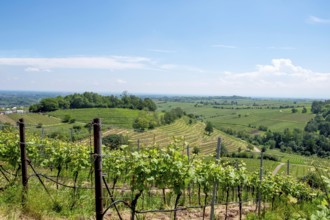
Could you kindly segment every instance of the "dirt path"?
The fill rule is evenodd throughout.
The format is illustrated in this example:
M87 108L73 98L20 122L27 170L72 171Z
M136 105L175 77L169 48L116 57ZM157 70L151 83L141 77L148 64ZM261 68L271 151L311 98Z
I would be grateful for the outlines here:
M200 220L204 219L203 217L203 213L202 209L188 209L190 210L178 211L177 214L177 219L180 220ZM169 220L173 219L173 213L149 213L143 215L143 218L141 213L139 216L146 220ZM229 205L228 208L227 219L230 220L239 220L239 212L238 205ZM216 219L225 219L225 207L224 205L220 205L215 207L215 213ZM246 219L246 215L249 213L254 212L255 208L255 205L249 204L245 204L242 209L243 213L242 214L242 219ZM104 218L106 220L115 220L119 219L116 213L114 212L110 212L112 213L107 213ZM207 207L206 210L205 215L205 219L209 219L210 217L210 207ZM120 213L122 214L123 219L130 219L130 214L129 212Z
M256 147L254 147L254 151L260 153L261 151Z
M273 174L274 175L278 174L277 173L280 169L285 163L281 163L274 169Z

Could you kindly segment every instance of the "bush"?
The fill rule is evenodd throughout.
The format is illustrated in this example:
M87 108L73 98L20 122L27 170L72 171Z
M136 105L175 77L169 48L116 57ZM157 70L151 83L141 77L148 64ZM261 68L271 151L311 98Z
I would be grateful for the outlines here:
M269 128L263 125L260 125L258 129L261 131L267 131L268 129Z
M280 161L280 158L279 157L268 154L264 154L263 157L264 160L279 161ZM260 159L260 156L258 156L258 159Z
M320 175L318 173L314 172L311 172L309 173L305 176L301 177L300 180L301 181L308 184L310 186L314 188L322 189L323 188L323 184L324 184L322 179Z
M71 119L71 116L69 115L65 115L62 121L64 123L69 123Z
M112 134L108 136L107 136L102 139L102 143L106 146L113 150L116 149L117 149L122 145L127 145L128 143L128 137L121 134Z
M199 148L195 146L193 149L192 153L195 154L199 154L200 152L200 148Z
M73 128L75 130L81 130L82 128L82 126L78 125L74 125Z
M235 158L254 158L254 155L250 153L246 152L237 152L239 153L234 152L230 155L229 155L230 157Z

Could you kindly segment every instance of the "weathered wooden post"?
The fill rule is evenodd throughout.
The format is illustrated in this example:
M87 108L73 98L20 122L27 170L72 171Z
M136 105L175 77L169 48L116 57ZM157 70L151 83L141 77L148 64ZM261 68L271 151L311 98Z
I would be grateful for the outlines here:
M188 187L188 192L189 204L191 204L191 186L189 182ZM187 145L187 153L188 163L190 166L190 147L191 146Z
M28 181L27 162L26 146L25 139L25 127L24 120L25 119L21 118L18 123L19 125L20 147L21 159L22 177L23 192L22 193L22 205L25 206L27 190L28 190Z
M217 192L217 182L214 182L213 189L211 205L210 218L210 220L211 220L215 219L214 208L215 201ZM218 137L216 153L216 159L217 164L219 163L221 148L221 137Z
M94 139L94 161L95 181L95 195L96 215L96 220L102 220L103 218L103 213L102 192L102 152L101 148L102 144L101 126L101 122L99 118L95 118L93 121Z
M260 171L259 175L260 185L261 187L263 176L263 153L265 152L265 148L262 148L260 155ZM261 198L262 196L260 187L259 186L258 195L258 215L260 218L261 208Z
M290 175L290 162L291 161L287 160L287 175Z

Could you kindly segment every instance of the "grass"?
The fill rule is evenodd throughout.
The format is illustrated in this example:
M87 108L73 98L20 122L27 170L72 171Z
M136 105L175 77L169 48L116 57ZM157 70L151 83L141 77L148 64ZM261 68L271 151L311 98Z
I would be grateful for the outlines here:
M43 136L49 135L62 138L64 140L75 140L87 137L89 134L88 130L84 128L85 124L90 123L92 119L97 117L101 118L103 127L106 128L131 128L134 120L138 115L141 112L137 110L124 109L120 109L112 108L114 109L102 108L94 108L90 109L83 109L63 110L59 110L54 112L50 112L49 115L35 113L21 114L17 114L1 115L0 119L0 123L4 123L9 122L14 125L20 118L24 118L27 130L38 135ZM75 118L75 123L70 124L66 123L62 123L62 121L66 115L70 115L74 120ZM73 130L73 126L79 126L83 129L77 130ZM38 126L42 124L42 128Z
M63 110L59 110L54 112L50 112L49 115L59 118L64 119L65 115L69 115L73 118L77 120L76 121L84 123L89 123L95 118L100 118L104 126L123 128L132 128L133 121L137 117L140 112L139 110L122 109L116 108L91 108L89 109L77 109Z
M255 172L260 170L260 161L259 159L245 158L225 158L230 161L236 160L236 159L245 163L248 172ZM280 162L267 160L263 160L263 170L266 172L273 172L276 167L280 164Z
M196 107L196 102L157 102L159 110L168 110L171 108L180 107L188 113L192 113L196 115L202 115L204 120L211 121L216 128L220 129L227 128L231 128L237 131L244 130L254 134L260 125L266 126L273 131L282 131L286 128L292 129L296 128L303 129L306 124L314 115L310 113L301 113L302 109L300 106L297 113L291 113L291 108L285 109L273 109L270 107L277 107L281 105L296 105L292 103L268 100L263 102L267 103L267 106L253 107L251 102L244 101L246 105L237 106L235 105L231 106L225 105L216 107L224 107L224 109L218 108L213 108L213 105L199 105ZM310 108L310 103L302 103L299 105L304 105ZM245 109L249 107L251 109Z
M8 117L14 121L18 121L20 118L24 118L25 123L31 125L36 125L40 123L43 125L47 126L48 125L52 125L61 124L61 120L57 118L48 116L43 114L28 113L26 114L10 114L6 116Z

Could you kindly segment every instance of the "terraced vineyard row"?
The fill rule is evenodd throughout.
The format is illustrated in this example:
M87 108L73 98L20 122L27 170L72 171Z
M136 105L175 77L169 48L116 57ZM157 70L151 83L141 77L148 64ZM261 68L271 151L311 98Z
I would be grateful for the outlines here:
M115 134L120 134L127 135L131 143L137 143L139 139L141 147L146 146L156 145L162 147L166 146L170 143L174 141L174 139L179 139L186 142L192 147L196 147L200 148L202 154L207 154L215 152L216 145L218 137L221 137L225 146L230 152L235 151L239 148L243 150L246 149L247 143L243 141L230 136L220 131L215 129L211 136L204 133L205 124L201 122L196 123L191 125L187 124L183 119L179 119L175 123L157 128L156 129L144 132L136 132L132 130L126 129L111 129L105 132L104 135Z

